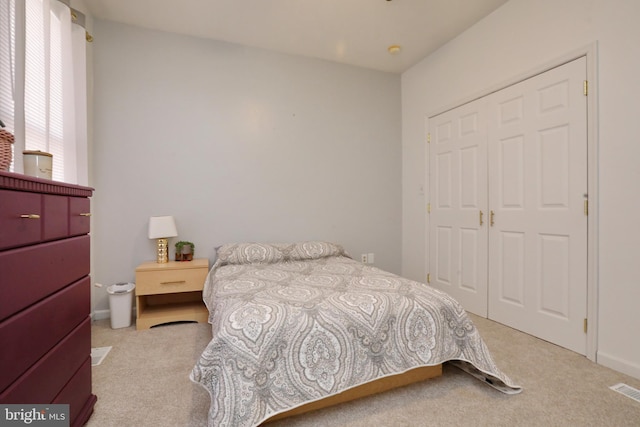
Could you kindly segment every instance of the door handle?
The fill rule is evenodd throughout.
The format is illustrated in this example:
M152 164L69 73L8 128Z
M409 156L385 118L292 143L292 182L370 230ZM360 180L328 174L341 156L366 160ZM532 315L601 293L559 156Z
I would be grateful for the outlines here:
M490 213L490 226L494 226L494 218L495 214L493 210L491 210Z

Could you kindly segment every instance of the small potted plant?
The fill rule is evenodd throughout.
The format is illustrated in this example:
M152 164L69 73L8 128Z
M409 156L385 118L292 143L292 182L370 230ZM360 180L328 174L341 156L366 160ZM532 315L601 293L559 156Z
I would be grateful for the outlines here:
M184 241L180 241L175 244L175 261L191 261L193 258L195 246L192 242Z

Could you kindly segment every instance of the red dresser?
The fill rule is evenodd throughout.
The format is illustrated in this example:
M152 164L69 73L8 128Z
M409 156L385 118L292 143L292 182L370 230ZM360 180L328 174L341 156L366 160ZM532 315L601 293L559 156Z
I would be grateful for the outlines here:
M85 187L29 177L24 175L0 172L0 403L35 404L57 403L70 405L71 426L82 426L89 418L97 399L91 389L90 258L90 197L94 189Z

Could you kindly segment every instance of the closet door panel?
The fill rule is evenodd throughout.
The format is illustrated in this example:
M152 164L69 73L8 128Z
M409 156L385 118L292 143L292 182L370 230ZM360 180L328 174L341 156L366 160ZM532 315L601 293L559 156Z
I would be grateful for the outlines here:
M587 185L586 99L582 90L586 72L586 58L580 58L488 96L488 120L489 208L493 213L489 236L489 318L583 354L586 354L586 335L583 330L583 322L586 317L587 263L587 219L583 206Z
M503 303L519 308L523 307L525 303L525 260L526 256L525 251L525 234L520 232L502 232L499 236L499 247L495 257L499 259L509 259L509 263L500 263L501 270L497 272L497 277L492 277L498 285L497 288L492 288L497 293L491 297L497 298Z
M429 217L429 262L431 274L431 285L454 296L466 310L485 317L487 312L487 170L485 116L482 106L484 101L476 101L429 119L429 127L432 131L429 153L429 187L431 206Z
M453 279L452 266L452 227L448 226L439 226L436 228L435 239L435 277L440 289L452 292L451 288L454 283Z

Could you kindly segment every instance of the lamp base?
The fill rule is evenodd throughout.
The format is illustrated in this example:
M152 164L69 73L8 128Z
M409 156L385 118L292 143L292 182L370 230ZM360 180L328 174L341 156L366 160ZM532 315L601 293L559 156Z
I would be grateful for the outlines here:
M167 263L168 261L168 239L164 238L159 238L157 241L157 263Z

